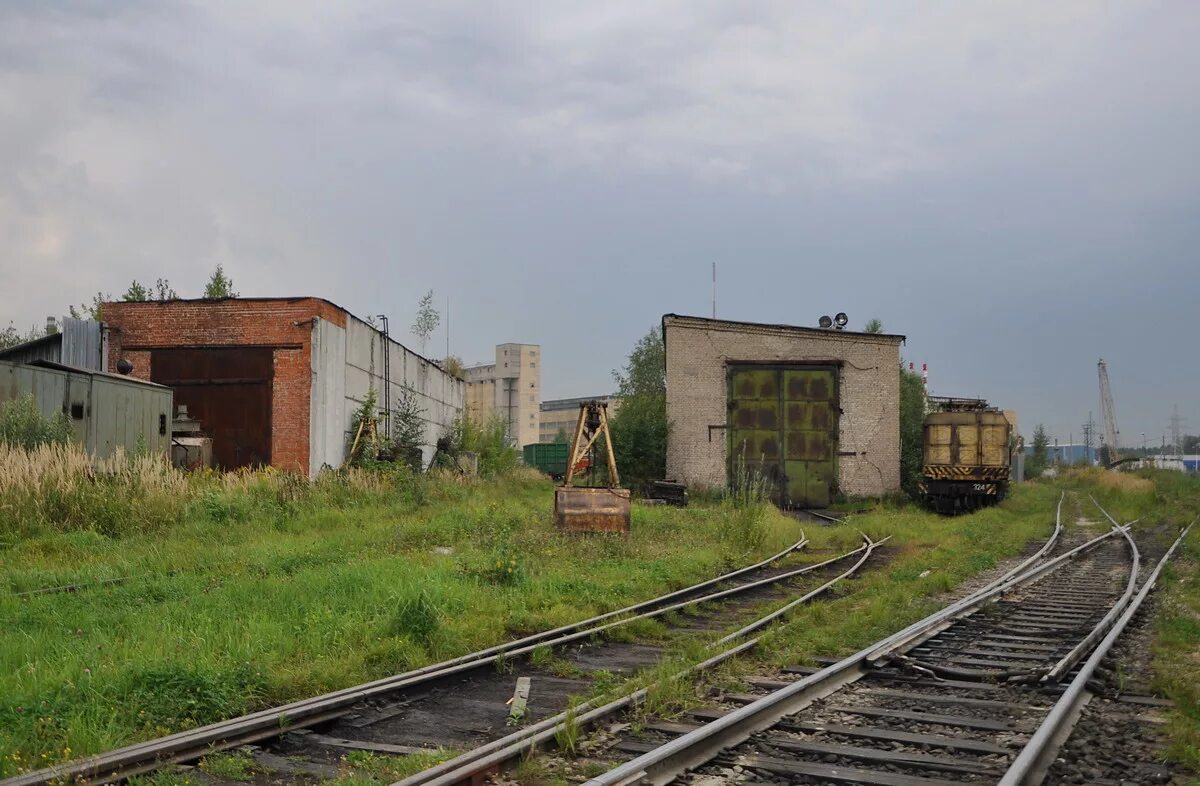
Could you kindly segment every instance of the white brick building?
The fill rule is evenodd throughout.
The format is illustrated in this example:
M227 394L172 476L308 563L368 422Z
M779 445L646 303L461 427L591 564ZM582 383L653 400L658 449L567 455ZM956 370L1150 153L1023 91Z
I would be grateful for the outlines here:
M850 496L877 496L900 487L899 408L899 349L904 336L718 320L669 314L663 317L666 364L667 412L672 425L667 454L667 476L692 485L725 486L730 479L751 470L772 480L782 504L803 507L823 506L838 492Z

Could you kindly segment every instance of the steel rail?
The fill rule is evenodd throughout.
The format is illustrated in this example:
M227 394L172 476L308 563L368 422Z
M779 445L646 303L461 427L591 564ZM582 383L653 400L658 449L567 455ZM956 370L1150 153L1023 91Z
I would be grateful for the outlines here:
M808 544L809 540L802 534L800 539L783 550L757 563L640 603L407 672L178 733L1 780L0 786L42 786L59 781L101 782L141 774L168 764L190 760L206 753L273 737L287 730L323 722L345 713L352 705L368 697L412 687L493 664L497 657L513 657L526 654L541 646L569 643L634 621L788 579L828 563L821 563L665 606L661 605L763 568ZM601 625L595 623L620 617L616 621Z
M1075 666L1091 649L1110 627L1131 601L1136 590L1140 569L1140 552L1127 527L1122 529L1120 524L1089 494L1095 506L1109 519L1114 529L1121 529L1131 553L1131 568L1125 591L1087 635L1056 663L1041 675L1041 682L1057 682Z
M1129 534L1129 530L1137 520L1121 525L1101 508L1112 523L1111 532L1076 549L1073 554L1090 547L1097 542L1119 533L1125 538L1131 554L1131 569L1124 594L1112 605L1101 620L1065 655L1050 668L1018 668L999 671L966 669L930 662L924 659L903 659L907 663L945 677L971 679L1007 680L1014 683L1043 682L1056 682L1079 661L1125 607L1135 591L1140 568L1140 553L1135 542Z
M1084 706L1091 696L1086 687L1095 671L1150 593L1162 569L1195 523L1195 519L1180 534L1149 575L1136 596L1080 669L1042 723L1000 780L1000 786L1031 786L1041 783L1061 746L1067 739Z
M976 592L832 665L727 714L586 782L585 786L621 786L634 783L664 784L685 770L706 762L723 750L742 742L752 734L770 727L783 717L796 711L862 677L873 666L873 661L914 643L919 638L928 638L948 626L948 620L969 614L989 600L1014 587L1032 582L1060 567L1075 556L1119 533L1125 528L1115 529L1040 565L1032 564L1049 552L1061 532L1061 509L1064 493L1056 510L1055 529L1047 543L1033 556Z
M499 739L485 744L398 782L393 786L445 786L473 781L477 776L493 770L557 737L558 733L570 724L582 729L642 702L648 694L649 688L641 689L596 707L595 700L589 701ZM821 564L827 564L847 558L861 551L862 555L856 563L834 578L738 630L709 644L710 648L721 646L762 628L784 615L793 608L822 594L844 579L854 574L867 560L873 551L887 541L891 535L876 542L863 533L864 546ZM763 638L759 635L666 678L664 682L673 681L691 674L701 673L757 646Z
M1036 552L1000 577L943 610L948 621L952 615L948 613L957 607L965 609L971 606L973 601L1008 583L1012 583L1028 569L1045 558L1055 546L1062 532L1061 511L1065 498L1065 492L1061 492L1056 508L1054 529L1048 539ZM925 639L928 633L937 632L926 629L919 622L883 641L891 643L886 646L881 642L879 650L872 654L871 663L877 664L903 650L911 649L918 639ZM950 626L947 620L945 627Z

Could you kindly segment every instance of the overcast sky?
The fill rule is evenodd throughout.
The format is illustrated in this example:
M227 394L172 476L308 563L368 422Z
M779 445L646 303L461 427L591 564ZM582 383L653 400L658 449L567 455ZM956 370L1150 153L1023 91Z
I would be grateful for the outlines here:
M469 362L489 360L498 341L541 343L546 398L604 393L632 344L667 312L710 313L710 264L719 265L718 316L813 326L821 314L844 310L857 328L874 316L908 338L905 359L928 363L934 393L982 396L1019 413L1025 434L1039 421L1064 442L1098 406L1096 361L1109 362L1123 444L1159 441L1175 403L1200 432L1200 280L1196 250L1200 235L1200 6L1193 2L987 2L772 3L636 2L504 4L469 2L44 2L11 0L0 7L0 322L26 328L101 289L120 294L132 279L168 278L183 296L198 296L212 267L221 262L243 295L316 295L406 327L424 290L451 301L451 351ZM446 337L437 335L428 354L443 355Z

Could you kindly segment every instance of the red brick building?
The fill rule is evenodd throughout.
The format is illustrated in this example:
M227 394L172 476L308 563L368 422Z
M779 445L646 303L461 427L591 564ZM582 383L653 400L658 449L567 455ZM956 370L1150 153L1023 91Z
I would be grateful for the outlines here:
M397 398L404 389L414 394L425 412L428 444L432 446L438 433L463 411L463 383L333 303L318 297L110 302L103 307L110 370L123 359L133 363L132 375L172 387L176 405L184 404L213 440L214 463L223 468L266 465L313 475L323 466L339 467L345 454L347 431L355 408L373 387L382 405L388 390Z

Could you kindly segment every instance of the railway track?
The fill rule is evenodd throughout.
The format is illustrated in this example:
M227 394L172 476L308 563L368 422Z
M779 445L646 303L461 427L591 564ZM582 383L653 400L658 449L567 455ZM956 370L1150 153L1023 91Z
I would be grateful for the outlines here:
M617 738L606 751L591 755L625 762L587 781L587 786L676 783L709 786L727 783L857 783L887 786L937 786L954 783L1040 784L1089 696L1088 683L1103 658L1150 592L1161 569L1188 530L1184 530L1151 571L1143 570L1140 552L1128 529L1113 522L1111 530L1050 559L1046 552L949 607L849 657L817 669L792 669L748 679L749 689L697 710L683 720L647 723L639 736Z
M520 677L532 678L532 687L521 722L535 722L525 730L561 720L570 697L589 692L598 678L618 681L660 660L666 653L663 647L645 643L629 632L652 620L683 635L704 640L738 624L742 627L710 644L715 654L697 668L708 668L753 646L750 636L859 570L882 544L864 536L861 547L809 565L783 564L809 543L805 537L766 560L647 601L399 675L6 779L0 786L32 786L55 783L106 783L157 770L167 765L191 762L214 752L256 744L253 752L261 769L274 773L274 780L327 778L337 770L334 764L349 750L404 755L443 746L480 748L510 733L508 704Z

